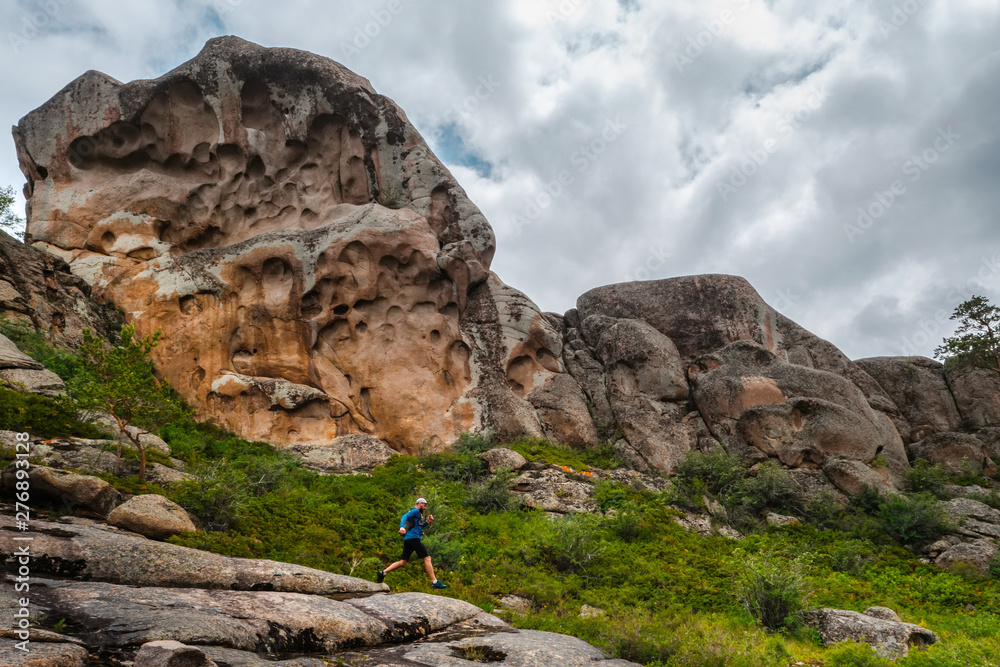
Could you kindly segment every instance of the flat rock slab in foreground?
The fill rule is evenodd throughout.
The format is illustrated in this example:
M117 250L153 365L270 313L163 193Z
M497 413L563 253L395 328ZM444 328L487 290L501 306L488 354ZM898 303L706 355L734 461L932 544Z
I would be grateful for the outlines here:
M601 651L574 637L552 633L533 631L519 631L492 634L443 642L421 642L405 646L337 656L350 665L352 659L368 667L463 667L485 662L521 667L639 667L636 663L618 659L608 659Z
M19 641L14 639L0 639L0 665L7 667L84 667L88 657L88 651L83 647L70 643L51 643L32 641L29 645L31 650L27 652L16 649L15 644Z
M39 522L33 533L33 574L48 574L130 585L240 590L266 590L305 593L321 595L366 594L389 591L386 585L296 565L264 560L227 557L195 549L150 540L140 536L105 528ZM15 530L13 515L0 516L0 534ZM0 544L0 556L10 559L14 543L4 539Z

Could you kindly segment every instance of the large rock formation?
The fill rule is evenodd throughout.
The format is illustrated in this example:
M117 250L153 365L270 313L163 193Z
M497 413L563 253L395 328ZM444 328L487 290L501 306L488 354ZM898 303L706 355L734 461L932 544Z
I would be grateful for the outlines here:
M491 227L395 104L358 76L330 60L292 49L268 49L228 36L211 40L197 57L157 79L122 84L98 72L87 72L19 122L14 134L29 204L28 230L36 248L62 259L78 278L57 280L121 307L143 336L161 329L164 340L155 352L159 370L200 412L246 437L286 445L324 469L339 470L363 437L375 463L386 455L377 442L411 453L444 448L466 431L543 436L583 449L607 440L639 470L669 472L692 450L724 446L752 462L772 459L792 469L806 492L858 489L863 483L898 488L908 466L905 447L937 432L1000 423L1000 375L979 371L947 372L929 359L848 359L839 349L774 310L742 277L707 275L605 286L588 292L563 316L544 312L489 271L496 244ZM24 279L0 285L25 296ZM982 436L987 452L1000 439ZM984 452L982 470L993 470Z
M384 438L396 449L441 448L463 432L482 427L505 433L545 432L528 395L562 372L560 334L527 298L489 275L495 244L491 227L394 103L375 92L367 81L332 61L292 49L268 49L231 37L211 40L197 57L157 79L122 84L99 72L87 72L19 122L14 134L28 202L28 229L35 246L65 260L99 297L122 307L143 336L161 329L164 341L155 353L159 371L206 415L244 435L281 444L316 444L356 432ZM579 390L558 394L583 403ZM583 424L582 443L594 441ZM552 411L551 391L544 406Z

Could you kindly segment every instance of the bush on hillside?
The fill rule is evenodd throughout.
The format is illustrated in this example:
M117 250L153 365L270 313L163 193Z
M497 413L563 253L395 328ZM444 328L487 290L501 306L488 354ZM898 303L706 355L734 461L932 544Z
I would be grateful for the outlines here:
M799 567L792 563L783 562L771 555L763 554L756 556L747 556L742 565L741 571L735 583L735 596L742 606L764 627L770 630L776 630L786 627L794 627L797 623L797 616L805 607L805 602L808 597Z
M906 496L902 495L893 495L884 499L880 505L877 514L886 533L903 544L909 546L920 546L931 542L948 533L952 526L933 497L925 495Z

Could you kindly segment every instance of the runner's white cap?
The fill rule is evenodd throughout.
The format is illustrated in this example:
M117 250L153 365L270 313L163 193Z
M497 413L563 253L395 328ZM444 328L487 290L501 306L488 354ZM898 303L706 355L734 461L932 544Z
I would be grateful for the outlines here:
M419 504L424 503L422 504L427 504L427 500L426 499L421 497L417 499L415 504Z

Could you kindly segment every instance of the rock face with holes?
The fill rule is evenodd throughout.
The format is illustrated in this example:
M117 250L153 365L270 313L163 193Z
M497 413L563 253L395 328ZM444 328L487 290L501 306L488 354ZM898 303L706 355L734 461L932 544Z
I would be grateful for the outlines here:
M339 436L368 433L405 452L447 446L462 432L485 427L501 433L552 432L543 419L561 414L562 400L576 416L555 426L561 432L575 433L582 444L595 444L592 423L580 417L583 395L573 379L538 394L552 377L566 374L561 359L561 332L524 296L488 272L496 244L489 224L394 103L375 92L367 81L328 59L292 49L267 49L230 36L211 40L197 57L157 79L122 84L99 72L87 72L19 122L13 131L20 165L27 179L28 229L35 246L65 261L97 297L121 307L143 336L161 329L164 340L154 353L160 372L205 415L245 436L281 444L324 444Z

